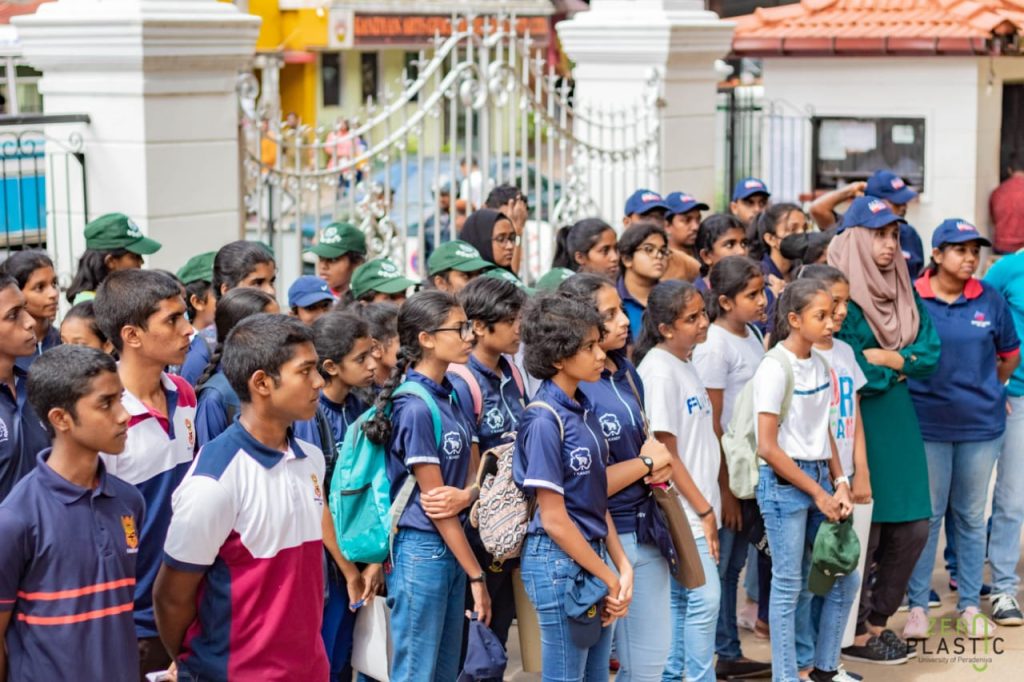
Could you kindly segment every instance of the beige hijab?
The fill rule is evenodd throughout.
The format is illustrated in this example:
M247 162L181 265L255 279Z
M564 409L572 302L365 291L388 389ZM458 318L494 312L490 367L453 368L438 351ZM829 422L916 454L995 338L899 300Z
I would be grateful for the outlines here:
M862 310L866 320L881 348L891 350L900 350L914 341L918 335L920 321L907 266L905 260L898 250L892 265L883 270L876 265L872 255L873 229L854 227L844 231L833 240L829 248L828 263L845 273L850 281L851 298Z

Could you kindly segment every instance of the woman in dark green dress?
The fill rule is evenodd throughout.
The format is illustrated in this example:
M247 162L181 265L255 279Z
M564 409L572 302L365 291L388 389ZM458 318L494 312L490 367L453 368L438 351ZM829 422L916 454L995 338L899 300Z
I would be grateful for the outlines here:
M850 344L868 381L860 393L874 508L866 564L877 563L874 585L865 577L858 614L857 635L872 640L867 647L898 649L906 653L906 644L885 625L903 600L913 567L926 542L931 511L928 472L922 436L905 378L925 378L936 370L941 344L928 314L913 288L899 242L899 225L904 221L893 213L884 202L865 196L854 201L843 221L848 228L831 242L828 263L842 270L850 280L851 298L849 314L838 337Z

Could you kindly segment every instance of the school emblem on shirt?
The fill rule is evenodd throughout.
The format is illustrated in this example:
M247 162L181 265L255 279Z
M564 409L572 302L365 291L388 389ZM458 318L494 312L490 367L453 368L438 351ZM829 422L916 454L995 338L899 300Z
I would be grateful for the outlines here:
M314 501L318 503L322 503L322 494L317 475L315 474L311 474L311 478L313 486L314 496Z
M580 447L571 451L569 455L569 466L576 475L581 475L588 474L590 470L592 462L592 457L588 448L584 447Z
M621 425L616 415L612 413L607 413L600 416L599 420L603 434L607 439L612 440L617 439L621 434Z
M194 449L195 443L195 431L193 423L191 419L185 417L184 422L186 431L187 441L189 447Z
M6 422L2 419L0 419L0 443L8 442L9 438L9 431Z
M134 515L120 515L122 527L124 531L127 549L127 553L133 554L138 552L138 536L135 524Z
M484 421L485 423L491 431L497 431L504 427L504 417L500 409L495 407L488 411L484 417Z
M448 459L455 459L461 454L462 448L462 441L457 432L452 431L444 434L442 441L442 450Z
M976 311L971 322L972 325L982 329L987 328L991 325L991 321L987 320L984 312L980 311Z

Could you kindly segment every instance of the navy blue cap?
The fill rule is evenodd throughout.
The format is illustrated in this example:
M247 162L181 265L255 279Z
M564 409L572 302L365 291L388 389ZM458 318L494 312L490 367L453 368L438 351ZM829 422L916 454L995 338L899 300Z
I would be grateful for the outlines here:
M766 185L761 179L753 177L747 177L738 181L734 188L731 200L734 201L745 199L756 194L763 194L766 196L772 196Z
M973 241L978 241L984 246L992 246L990 240L983 236L973 224L961 219L954 218L943 221L934 231L932 237L932 248L939 248L944 244L958 244Z
M643 214L656 209L660 209L668 211L670 208L663 197L658 193L648 189L637 189L626 201L624 212L625 217L634 214Z
M310 275L305 275L298 278L288 289L288 301L289 307L298 308L306 308L326 300L335 300L326 281L318 277Z
M595 576L581 568L573 581L568 584L566 591L565 608L568 619L571 639L578 648L589 649L601 638L603 601L608 594L607 586Z
M883 169L877 171L868 178L866 185L865 194L884 199L895 205L901 205L906 204L917 197L918 193L909 187L901 177L890 170Z
M665 202L669 207L667 217L678 214L683 214L695 209L704 211L709 210L709 206L699 201L692 196L684 192L672 192L665 197Z
M479 680L502 679L507 665L507 654L499 639L485 624L479 621L475 612L469 625L464 666L457 682L473 682Z
M904 219L898 216L892 211L887 203L881 199L873 196L856 197L843 217L841 230L853 227L861 227L873 229L879 229L893 223L907 223Z

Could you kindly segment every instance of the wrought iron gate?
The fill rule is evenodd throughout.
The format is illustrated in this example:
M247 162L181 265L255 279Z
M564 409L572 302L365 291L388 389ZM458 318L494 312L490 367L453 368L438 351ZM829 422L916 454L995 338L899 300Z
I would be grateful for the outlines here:
M644 101L626 103L616 109L584 110L574 106L570 82L558 76L528 35L516 35L514 16L453 17L450 37L435 36L433 49L421 52L412 73L405 72L393 91L386 89L380 102L368 99L360 115L331 126L312 127L281 122L273 106L261 101L257 79L249 73L240 82L245 208L249 233L272 243L284 232L311 240L319 227L333 220L351 220L366 232L371 255L387 254L422 276L427 241L437 244L453 238L464 215L481 205L490 187L505 183L516 185L528 198L530 212L524 251L525 273L531 280L544 272L551 255L554 228L600 211L595 199L626 193L660 175L659 80L652 75Z

